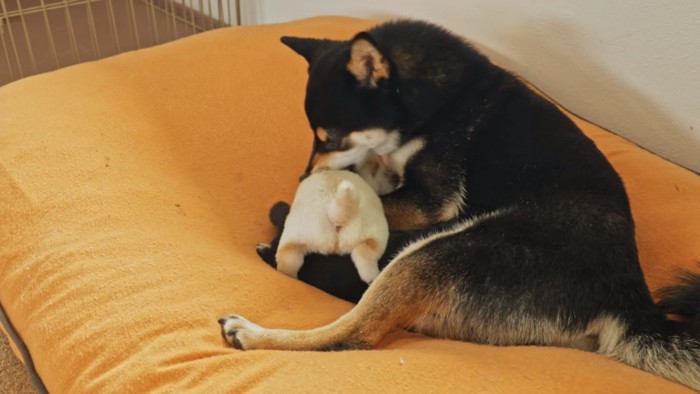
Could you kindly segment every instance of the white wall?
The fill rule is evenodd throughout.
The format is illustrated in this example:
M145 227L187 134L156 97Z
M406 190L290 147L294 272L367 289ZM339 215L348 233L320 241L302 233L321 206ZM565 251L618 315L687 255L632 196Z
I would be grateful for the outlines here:
M700 171L700 0L694 0L433 0L357 0L351 1L325 0L249 0L242 3L244 23L271 23L327 14L337 14L369 18L402 16L424 19L438 23L468 38L500 64L520 74L573 112L611 130L664 157L695 171Z

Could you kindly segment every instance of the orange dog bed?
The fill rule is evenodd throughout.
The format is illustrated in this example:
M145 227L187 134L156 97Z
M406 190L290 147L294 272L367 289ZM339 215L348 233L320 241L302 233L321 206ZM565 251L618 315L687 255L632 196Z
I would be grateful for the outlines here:
M270 240L273 231L266 212L277 199L290 201L308 156L312 137L302 109L307 67L303 59L279 43L280 35L349 38L373 22L328 16L285 24L222 29L159 46L22 80L0 88L0 302L12 327L25 345L37 374L49 392L230 392L254 390L272 392L444 391L512 393L611 392L688 393L690 389L589 352L549 347L498 347L431 339L396 330L373 351L326 352L239 351L223 346L216 318L233 311L269 327L306 328L328 323L349 309L351 305L270 269L255 253L255 243ZM638 229L637 237L643 266L652 290L670 283L678 267L696 269L700 254L700 179L694 174L657 157L600 128L574 117L579 126L595 141L625 179Z

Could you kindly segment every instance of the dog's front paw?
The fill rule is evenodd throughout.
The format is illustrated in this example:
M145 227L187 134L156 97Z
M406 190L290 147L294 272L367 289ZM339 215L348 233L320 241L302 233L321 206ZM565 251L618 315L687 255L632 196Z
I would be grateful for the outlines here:
M255 324L240 316L236 315L228 315L219 319L218 322L221 327L221 334L225 342L235 348L241 350L249 350L255 348L255 339L259 337L264 333L265 329L259 325Z

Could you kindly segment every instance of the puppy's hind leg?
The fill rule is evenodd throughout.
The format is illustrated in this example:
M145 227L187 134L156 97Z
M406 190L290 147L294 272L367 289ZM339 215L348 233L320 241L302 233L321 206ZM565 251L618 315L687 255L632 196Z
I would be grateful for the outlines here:
M374 281L355 308L335 321L323 327L307 330L266 329L236 315L223 316L219 321L224 339L236 349L321 350L368 349L395 328L408 328L418 320L430 315L435 307L453 310L455 298L445 291L446 284L435 273L437 263L419 251L398 257L388 265Z
M371 283L379 274L378 262L383 253L383 248L381 248L376 240L372 239L368 239L357 245L351 252L351 258L358 272L361 279L366 283Z
M297 275L303 264L306 251L303 245L292 243L288 243L286 244L281 244L278 249L275 258L277 262L277 270L287 275L297 278Z

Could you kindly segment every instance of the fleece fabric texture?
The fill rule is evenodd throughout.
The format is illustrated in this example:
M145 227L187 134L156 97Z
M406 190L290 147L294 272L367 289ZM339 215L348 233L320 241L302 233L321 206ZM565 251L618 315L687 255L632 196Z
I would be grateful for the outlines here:
M142 393L147 392L186 392L219 393L255 390L269 392L465 392L526 393L597 392L672 393L691 392L682 386L591 353L550 347L499 347L427 338L396 330L371 351L325 352L239 351L223 346L216 319L227 313L239 313L266 327L309 328L330 322L351 308L350 304L272 270L255 254L255 244L269 240L274 232L266 217L269 207L278 200L290 201L311 149L311 135L303 110L306 75L306 61L278 42L282 34L347 39L375 22L337 17L324 17L283 24L221 29L159 46L20 80L0 90L0 302L29 349L39 375L50 392ZM694 174L664 160L600 128L574 117L578 125L597 143L623 177L628 189L638 229L638 240L643 269L653 289L672 283L673 273L681 267L696 269L694 261L700 259L700 179Z

